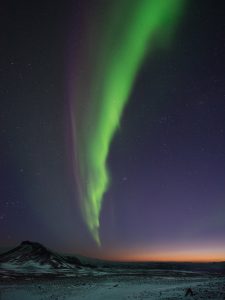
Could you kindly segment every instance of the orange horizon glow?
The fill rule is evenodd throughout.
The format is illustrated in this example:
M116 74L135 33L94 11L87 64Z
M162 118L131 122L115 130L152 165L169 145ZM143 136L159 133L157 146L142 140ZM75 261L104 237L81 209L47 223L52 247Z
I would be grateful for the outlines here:
M85 256L90 258L104 260L114 262L159 262L202 263L225 262L225 241L218 241L212 240L207 242L199 241L194 242L196 243L179 242L168 245L164 244L156 245L148 245L148 244L140 246L135 244L133 247L123 247L108 248L100 247L91 252L86 249L80 249L81 256ZM74 256L76 254L73 252Z
M200 254L200 253L193 255L195 254L183 253L172 253L168 254L162 253L157 253L159 254L133 255L91 255L85 254L84 256L90 257L90 258L110 261L115 262L141 262L139 263L146 262L181 262L186 263L184 262L193 263L206 263L221 262L225 262L225 254L221 253L220 255L211 253L212 254Z
M198 255L194 256L188 255L164 255L162 256L158 255L152 256L153 255L149 256L143 256L123 257L107 257L103 259L105 259L113 261L124 262L185 262L202 263L225 262L225 256L221 257L207 256Z
M198 263L225 262L225 249L223 246L215 249L207 247L198 247L189 249L186 246L185 249L174 250L172 249L164 249L149 251L140 250L136 249L132 251L117 251L116 253L112 253L108 255L98 255L99 259L122 262L189 262Z
M131 256L127 257L119 256L103 256L83 255L90 258L95 259L103 260L111 262L121 262L140 263L149 262L149 263L153 262L155 263L159 262L164 262L191 263L210 263L225 262L225 256L217 257L206 257L194 256L196 257L182 255L178 256L162 256L164 257L158 256L145 256L147 257L139 256L135 256L131 257Z

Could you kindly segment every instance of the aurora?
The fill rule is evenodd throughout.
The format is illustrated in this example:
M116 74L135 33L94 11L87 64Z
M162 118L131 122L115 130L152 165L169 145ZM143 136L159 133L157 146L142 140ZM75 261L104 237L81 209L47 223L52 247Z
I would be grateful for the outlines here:
M120 121L125 107L131 94L138 73L145 58L156 47L166 47L171 44L171 39L184 7L184 0L146 0L138 1L123 0L107 2L100 13L96 13L94 9L84 19L83 39L78 51L74 54L79 65L73 79L70 106L73 145L74 165L74 170L83 218L90 232L97 244L101 244L99 231L100 227L100 216L103 200L112 180L107 164L107 160L113 138L120 125Z

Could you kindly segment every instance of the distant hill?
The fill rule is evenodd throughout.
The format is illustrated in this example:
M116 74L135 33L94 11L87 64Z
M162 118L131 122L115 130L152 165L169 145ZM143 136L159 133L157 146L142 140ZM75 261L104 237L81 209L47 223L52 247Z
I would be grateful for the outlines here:
M74 259L71 265L68 260L64 257L58 254L53 252L45 247L39 243L28 241L23 241L20 245L13 249L7 252L0 255L0 267L9 268L15 268L38 269L69 269L78 267L79 268L81 264L79 260L74 258Z

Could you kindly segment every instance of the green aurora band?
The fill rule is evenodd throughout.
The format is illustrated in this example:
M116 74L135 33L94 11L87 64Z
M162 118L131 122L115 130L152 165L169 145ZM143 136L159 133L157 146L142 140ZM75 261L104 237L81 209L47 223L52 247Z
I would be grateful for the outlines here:
M83 41L80 47L79 67L74 79L74 87L71 111L75 156L74 165L82 212L84 219L95 241L100 245L99 229L100 225L100 216L104 195L109 187L110 179L107 163L107 159L111 143L116 131L119 127L121 117L125 106L129 98L138 72L144 59L151 49L157 46L167 46L170 42L173 31L184 8L184 0L121 0L119 1L105 1L100 12L95 8L90 16L86 16L89 24L83 27Z

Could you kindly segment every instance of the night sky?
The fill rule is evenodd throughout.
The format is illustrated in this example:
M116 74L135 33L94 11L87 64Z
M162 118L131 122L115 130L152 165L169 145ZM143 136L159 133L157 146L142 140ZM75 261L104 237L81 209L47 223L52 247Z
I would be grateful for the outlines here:
M14 246L24 240L38 241L51 248L66 253L78 253L94 257L123 260L225 260L225 25L225 1L212 1L180 0L184 5L177 9L177 0L168 0L171 4L164 15L163 7L153 7L155 0L143 1L143 8L140 0L106 1L100 0L48 1L6 1L1 8L0 91L0 248ZM126 94L114 129L114 106L110 100ZM157 14L157 26L149 22ZM108 151L102 151L108 140ZM149 26L153 26L153 34L149 32ZM93 200L93 194L101 195Z

